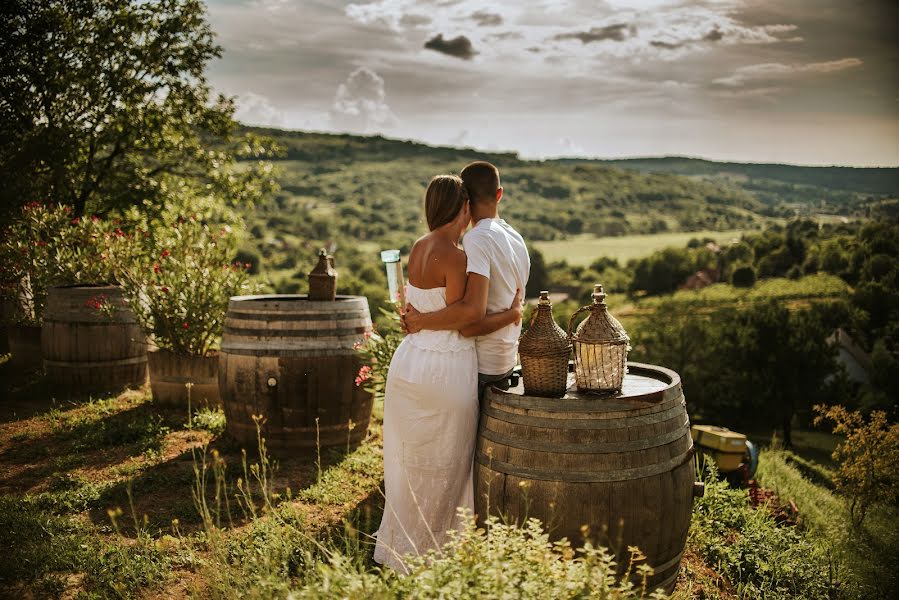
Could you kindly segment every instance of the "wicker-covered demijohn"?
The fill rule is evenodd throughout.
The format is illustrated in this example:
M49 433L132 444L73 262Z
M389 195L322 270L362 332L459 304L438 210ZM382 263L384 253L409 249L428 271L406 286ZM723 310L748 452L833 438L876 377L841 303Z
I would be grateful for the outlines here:
M527 395L550 397L563 397L567 388L568 362L571 349L571 344L564 330L555 323L552 313L552 307L547 291L541 291L539 301L528 330L522 337L519 344L519 353L522 365L522 373L524 389Z
M319 253L318 265L309 273L309 290L308 299L312 301L334 301L336 297L336 287L337 273L333 266L333 257L329 256L323 248Z
M579 391L585 392L608 393L620 390L627 370L627 353L629 349L629 337L619 321L611 315L605 302L606 296L601 285L596 284L592 295L593 303L589 306L581 308L572 315L568 329L571 342L574 348L576 385ZM579 325L575 333L571 333L573 323L578 314L584 311L590 311L590 315Z

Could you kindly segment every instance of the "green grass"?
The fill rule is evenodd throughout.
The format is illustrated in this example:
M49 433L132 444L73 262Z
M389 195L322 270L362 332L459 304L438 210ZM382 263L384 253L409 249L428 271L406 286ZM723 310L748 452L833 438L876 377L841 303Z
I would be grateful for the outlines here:
M738 229L722 231L705 230L690 232L668 232L664 233L608 237L578 236L563 240L535 242L535 246L542 252L548 262L564 260L573 265L588 266L600 257L609 257L617 259L621 264L625 264L628 260L641 258L668 247L684 247L692 238L711 238L722 244L734 239L739 239L741 235L751 230Z
M792 500L798 507L800 524L816 542L834 558L835 577L844 583L841 590L843 598L895 598L899 593L899 508L881 506L871 509L862 527L853 527L845 501L821 483L821 476L826 477L829 471L805 456L782 450L762 452L757 478L761 484L775 491L784 502Z
M681 290L669 295L648 297L640 299L636 302L636 308L655 308L663 304L667 305L672 303L685 306L711 306L749 302L755 302L771 300L797 300L839 298L845 298L851 291L850 285L837 276L821 273L794 280L785 278L771 278L760 280L752 288L738 288L726 283L717 283L698 290Z

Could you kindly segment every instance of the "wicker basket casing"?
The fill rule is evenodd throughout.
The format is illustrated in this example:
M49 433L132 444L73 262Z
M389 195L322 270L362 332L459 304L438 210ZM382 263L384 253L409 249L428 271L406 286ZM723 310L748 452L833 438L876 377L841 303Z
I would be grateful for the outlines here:
M577 389L582 392L607 393L615 392L621 389L627 369L627 353L629 349L629 337L620 322L609 313L605 300L606 296L600 284L594 286L593 302L590 306L582 307L571 316L568 329L570 340L573 346L575 365L575 376ZM577 315L585 311L590 311L590 315L578 326L576 331L572 333L572 327Z
M571 345L564 330L556 324L552 314L552 306L546 291L542 291L540 299L528 330L521 338L519 346L519 354L522 366L522 375L525 394L529 395L561 398L567 391L568 363Z

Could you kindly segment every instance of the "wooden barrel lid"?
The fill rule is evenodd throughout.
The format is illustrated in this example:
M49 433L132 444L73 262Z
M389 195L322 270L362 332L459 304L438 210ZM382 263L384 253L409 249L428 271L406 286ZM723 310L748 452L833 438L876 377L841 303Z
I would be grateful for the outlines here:
M676 372L659 366L633 362L629 362L622 388L619 392L604 395L581 392L577 390L574 373L569 373L567 390L563 398L548 398L524 395L523 381L506 391L495 388L489 390L491 399L504 404L549 411L572 412L607 412L641 410L682 396L682 388L680 376Z

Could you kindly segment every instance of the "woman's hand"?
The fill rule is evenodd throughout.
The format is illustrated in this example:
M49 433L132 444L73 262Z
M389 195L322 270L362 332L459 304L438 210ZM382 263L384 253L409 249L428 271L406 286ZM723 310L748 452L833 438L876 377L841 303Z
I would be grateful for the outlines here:
M411 304L407 304L405 309L401 315L401 325L405 334L412 334L421 331L420 316L421 313L414 308Z

